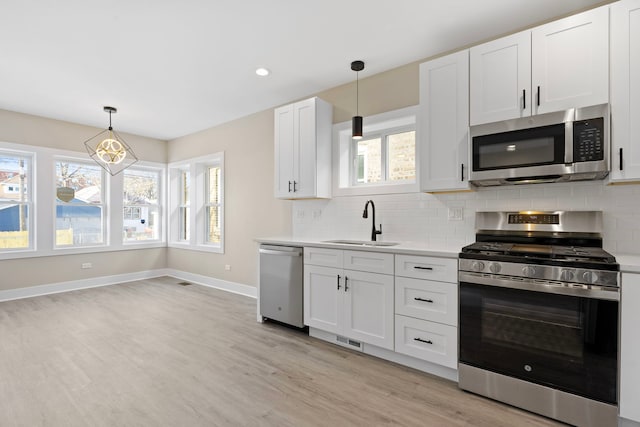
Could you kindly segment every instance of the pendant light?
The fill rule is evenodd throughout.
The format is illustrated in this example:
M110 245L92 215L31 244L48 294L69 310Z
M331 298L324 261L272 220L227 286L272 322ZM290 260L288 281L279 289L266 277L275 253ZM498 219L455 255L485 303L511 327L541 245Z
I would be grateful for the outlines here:
M138 159L131 148L117 132L113 130L111 116L117 112L116 108L104 105L103 110L109 114L109 127L105 130L84 142L84 144L91 158L113 176L118 174L138 161Z
M359 84L358 73L364 69L364 62L360 60L356 60L351 63L351 69L356 72L356 115L352 119L352 138L356 140L362 139L363 135L363 117L359 115L358 106L359 108Z

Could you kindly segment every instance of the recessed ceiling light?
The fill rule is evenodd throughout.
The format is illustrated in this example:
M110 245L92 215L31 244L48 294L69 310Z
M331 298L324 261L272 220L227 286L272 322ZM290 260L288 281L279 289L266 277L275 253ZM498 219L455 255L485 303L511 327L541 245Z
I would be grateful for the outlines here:
M264 68L257 68L255 72L256 72L257 75L262 77L267 76L271 73L270 72L268 69Z

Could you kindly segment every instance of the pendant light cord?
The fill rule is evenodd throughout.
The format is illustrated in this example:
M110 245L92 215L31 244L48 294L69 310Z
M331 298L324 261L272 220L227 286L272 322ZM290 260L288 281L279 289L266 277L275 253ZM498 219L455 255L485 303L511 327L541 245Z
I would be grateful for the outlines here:
M111 122L112 111L109 111L109 130L112 130L112 120Z
M360 72L356 71L356 112L356 116L359 116L359 73Z

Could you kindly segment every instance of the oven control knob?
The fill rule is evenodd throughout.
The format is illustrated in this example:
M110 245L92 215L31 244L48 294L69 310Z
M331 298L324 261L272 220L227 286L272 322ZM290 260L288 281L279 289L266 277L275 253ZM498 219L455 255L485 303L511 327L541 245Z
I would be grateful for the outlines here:
M532 277L536 274L536 270L535 267L531 266L524 266L522 270L523 275L527 277Z
M489 265L489 269L492 273L496 274L500 272L501 270L501 265L498 263L490 263Z
M589 271L585 271L583 274L583 280L587 283L593 283L597 282L598 278L597 274L595 272Z
M484 263L479 261L474 261L472 264L472 269L475 271L479 272L484 270Z
M560 280L565 281L571 281L573 280L575 275L573 271L571 270L562 270L560 274Z

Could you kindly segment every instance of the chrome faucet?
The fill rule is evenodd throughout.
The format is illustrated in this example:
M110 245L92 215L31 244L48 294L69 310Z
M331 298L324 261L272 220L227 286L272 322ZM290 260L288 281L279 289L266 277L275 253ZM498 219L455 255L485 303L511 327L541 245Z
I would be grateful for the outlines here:
M377 241L376 236L382 234L382 227L380 223L380 229L376 231L375 224L375 206L373 200L368 200L365 205L364 211L362 217L366 219L367 217L368 219L368 207L370 203L372 210L372 224L371 241Z

